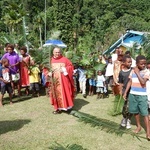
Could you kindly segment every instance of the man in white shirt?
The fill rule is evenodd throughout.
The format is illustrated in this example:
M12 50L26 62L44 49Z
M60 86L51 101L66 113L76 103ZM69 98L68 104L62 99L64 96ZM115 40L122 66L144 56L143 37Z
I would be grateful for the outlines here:
M79 79L77 80L79 80L80 92L82 92L83 97L86 98L86 79L87 81L86 76L86 70L83 69L83 67L79 67L77 71L79 75Z

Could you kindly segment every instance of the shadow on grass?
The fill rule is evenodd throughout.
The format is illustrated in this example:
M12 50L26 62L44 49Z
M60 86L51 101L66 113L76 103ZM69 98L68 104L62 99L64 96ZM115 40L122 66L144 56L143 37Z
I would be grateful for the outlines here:
M84 106L90 103L88 102L83 99L75 99L74 104L74 105L73 109L78 111L79 110Z
M122 136L124 134L132 135L134 137L138 138L140 141L140 137L141 138L147 139L144 137L134 133L133 131L129 130L125 129L127 128L120 127L120 124L117 123L106 119L98 118L89 114L88 114L81 112L73 110L70 114L80 119L78 120L86 124L90 124L92 128L93 127L97 127L100 128L100 129L105 131L109 133L113 133L119 136Z
M4 121L0 121L0 135L11 131L16 131L22 128L24 125L29 123L30 122L32 121L28 120L22 120L18 119L20 120L16 120L8 121L10 120L6 121L8 120Z
M88 149L84 149L81 145L76 144L72 144L70 145L64 146L56 142L55 141L55 145L54 143L51 147L48 148L51 150L86 150Z
M30 95L28 96L14 97L12 100L13 103L16 103L28 100L32 99L32 96ZM10 103L9 97L7 97L3 99L3 104L5 105Z

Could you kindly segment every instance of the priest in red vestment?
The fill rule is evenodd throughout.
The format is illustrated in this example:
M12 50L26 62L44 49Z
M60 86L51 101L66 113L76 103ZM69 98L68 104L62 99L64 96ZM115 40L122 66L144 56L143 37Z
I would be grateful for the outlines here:
M50 91L50 96L51 102L54 107L55 111L52 113L56 114L61 112L61 110L67 111L69 110L73 107L74 91L73 71L74 68L71 62L68 58L62 56L60 48L56 47L55 47L53 51L53 56L50 61L51 66L51 70L50 74L51 78Z

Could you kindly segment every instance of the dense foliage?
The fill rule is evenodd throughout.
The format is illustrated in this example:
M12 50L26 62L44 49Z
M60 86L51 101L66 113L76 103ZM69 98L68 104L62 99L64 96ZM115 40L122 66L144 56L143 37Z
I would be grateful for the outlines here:
M21 45L26 45L36 49L42 46L45 40L49 39L52 32L55 31L61 31L60 39L65 43L69 47L65 50L75 52L77 56L82 54L83 57L88 57L91 52L96 52L96 54L100 53L106 49L116 40L128 29L131 29L141 31L150 32L150 1L144 0L90 0L36 0L4 0L0 2L0 14L1 16L0 25L1 43L3 44L9 41L14 43L18 43ZM80 58L76 57L73 61L76 61Z

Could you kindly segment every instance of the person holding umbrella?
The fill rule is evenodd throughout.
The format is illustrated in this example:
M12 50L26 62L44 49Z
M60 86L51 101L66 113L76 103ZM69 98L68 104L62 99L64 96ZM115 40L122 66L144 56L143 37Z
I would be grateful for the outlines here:
M67 58L63 56L62 55L61 50L59 47L55 47L53 50L53 55L51 59L50 57L50 67L51 71L49 73L50 78L51 76L50 91L50 96L51 102L54 107L55 111L52 112L55 114L57 114L61 113L62 109L64 111L68 111L73 107L74 91L75 87L74 89L73 72L74 68L71 61Z

